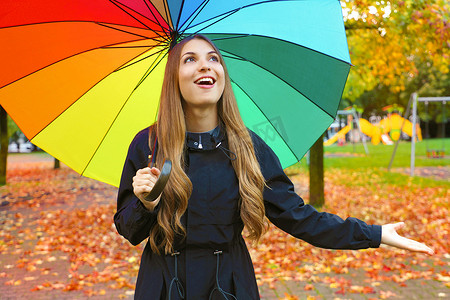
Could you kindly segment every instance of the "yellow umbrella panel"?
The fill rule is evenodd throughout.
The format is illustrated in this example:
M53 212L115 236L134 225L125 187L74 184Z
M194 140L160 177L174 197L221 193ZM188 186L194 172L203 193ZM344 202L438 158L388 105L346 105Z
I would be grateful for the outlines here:
M155 121L161 89L165 63L163 48L153 47L149 50L143 47L149 41L141 41L121 47L93 50L55 64L0 90L2 104L8 112L22 110L21 114L14 114L21 118L17 123L34 144L43 148L56 158L63 158L64 163L81 174L117 186L119 182L121 171L128 146L136 132ZM34 97L26 97L30 87L34 88ZM131 61L123 66L123 59ZM16 99L29 99L28 103ZM39 83L43 81L50 82L44 85ZM71 99L77 99L73 104Z

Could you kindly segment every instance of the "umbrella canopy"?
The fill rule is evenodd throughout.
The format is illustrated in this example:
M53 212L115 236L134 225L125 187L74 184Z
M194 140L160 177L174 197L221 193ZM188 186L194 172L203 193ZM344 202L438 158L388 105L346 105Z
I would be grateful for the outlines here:
M1 0L0 5L0 66L0 103L32 142L83 175L117 186L129 143L137 132L155 122L167 54L170 46L184 37L199 33L206 35L216 44L223 54L242 116L247 126L263 138L276 153L284 168L300 160L310 147L334 120L350 67L350 62L340 2L335 0L311 1L192 0L188 1L160 0Z

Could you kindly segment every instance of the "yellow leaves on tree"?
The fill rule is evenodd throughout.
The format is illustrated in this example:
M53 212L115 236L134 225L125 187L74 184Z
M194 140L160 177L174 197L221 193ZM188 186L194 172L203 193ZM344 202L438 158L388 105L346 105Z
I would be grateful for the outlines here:
M365 92L380 84L388 86L393 93L398 93L404 90L406 85L418 74L419 66L433 67L443 74L449 73L450 47L450 5L445 1L376 1L364 0L356 1L341 1L343 8L351 59L354 66L351 70L346 88L344 92L344 98L355 99Z

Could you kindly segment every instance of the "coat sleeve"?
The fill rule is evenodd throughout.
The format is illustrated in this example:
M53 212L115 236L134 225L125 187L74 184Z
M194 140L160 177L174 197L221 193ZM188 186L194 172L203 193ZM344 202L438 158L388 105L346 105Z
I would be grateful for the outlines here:
M133 178L138 170L147 166L147 162L150 151L148 144L148 129L145 129L136 135L129 147L128 154L125 161L118 193L117 202L117 211L114 217L114 222L118 232L128 240L132 245L137 245L149 236L150 229L156 221L158 206L152 211L147 210L138 198L134 195L132 184Z
M315 246L330 249L354 249L375 248L379 247L381 240L381 226L377 225L369 225L362 221L355 218L350 217L344 220L336 215L325 212L318 212L314 207L305 204L302 198L295 193L293 184L284 172L278 158L268 145L260 138L256 134L252 133L256 154L261 167L262 172L267 184L263 195L265 205L266 215L271 222L276 226L295 237L303 240Z

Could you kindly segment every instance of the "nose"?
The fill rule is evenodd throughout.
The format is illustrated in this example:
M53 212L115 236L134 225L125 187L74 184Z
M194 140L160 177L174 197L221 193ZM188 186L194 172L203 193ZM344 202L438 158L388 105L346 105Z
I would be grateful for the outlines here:
M200 62L200 70L203 71L210 71L211 69L209 62L209 60L203 59Z

